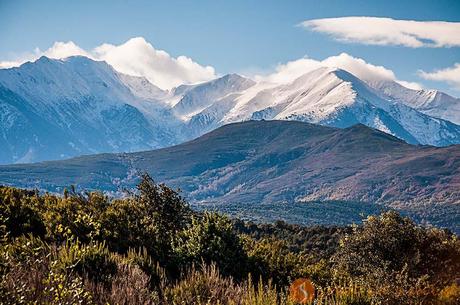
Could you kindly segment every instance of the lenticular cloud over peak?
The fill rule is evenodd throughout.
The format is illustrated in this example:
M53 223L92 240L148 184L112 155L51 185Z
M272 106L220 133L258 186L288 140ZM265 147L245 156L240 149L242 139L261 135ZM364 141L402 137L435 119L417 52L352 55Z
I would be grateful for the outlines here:
M328 34L340 41L366 44L373 45L397 45L414 48L425 47L456 47L460 46L460 22L430 21L400 20L389 18L362 16L354 16L350 17L327 18L307 20L302 22L299 26L318 32Z
M79 55L85 56L95 60L103 60L110 64L118 71L130 75L146 77L150 82L163 89L168 89L183 84L197 83L210 80L216 77L215 70L212 66L203 66L186 56L173 57L165 51L156 49L142 37L130 38L126 43L118 45L109 44L105 43L89 51L81 48L72 41L66 42L55 42L52 47L44 51L37 49L34 52L27 55L14 61L7 61L0 62L0 68L6 68L18 66L27 61L33 61L44 55L51 58L58 59Z

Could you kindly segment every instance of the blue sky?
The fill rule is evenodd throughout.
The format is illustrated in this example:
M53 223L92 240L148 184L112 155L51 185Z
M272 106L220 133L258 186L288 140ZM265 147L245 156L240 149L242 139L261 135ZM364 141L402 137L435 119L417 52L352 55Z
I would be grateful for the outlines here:
M387 17L407 20L460 22L460 1L309 1L253 1L249 0L233 1L51 1L14 1L0 0L0 60L13 60L35 49L46 50L56 41L72 41L83 49L91 49L103 43L118 45L133 37L143 37L157 49L165 50L172 56L186 55L199 64L212 66L218 74L233 72L270 71L280 64L307 56L319 60L345 52L375 65L381 65L393 71L398 79L420 83L427 88L437 88L460 97L460 89L447 81L434 81L421 78L417 71L430 71L451 67L460 62L460 46L434 48L430 47L416 48L398 45L370 45L361 43L338 41L326 33L312 31L297 25L306 20L335 17L359 16Z

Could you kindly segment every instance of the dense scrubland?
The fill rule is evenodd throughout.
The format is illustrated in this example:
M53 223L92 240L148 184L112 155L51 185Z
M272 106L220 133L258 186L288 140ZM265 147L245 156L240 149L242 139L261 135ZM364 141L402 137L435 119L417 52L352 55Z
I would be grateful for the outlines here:
M121 199L111 199L98 192L76 193L72 188L60 196L9 187L0 187L0 304L243 304L247 305L284 304L296 304L289 297L289 286L296 278L310 278L316 287L316 304L460 304L460 242L457 236L449 231L418 226L411 220L391 211L364 219L362 225L346 227L304 227L285 223L259 224L229 218L218 213L193 211L179 193L164 185L157 184L145 174L136 191Z

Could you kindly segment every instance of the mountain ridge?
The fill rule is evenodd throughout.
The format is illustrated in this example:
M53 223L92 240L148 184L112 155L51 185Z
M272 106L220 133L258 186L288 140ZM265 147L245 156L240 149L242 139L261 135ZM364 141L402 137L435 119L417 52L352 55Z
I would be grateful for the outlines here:
M228 123L258 119L296 120L344 128L361 123L396 136L410 143L443 146L460 143L460 126L429 115L424 111L408 106L408 102L398 101L364 81L343 70L332 68L321 68L307 73L288 84L272 84L254 81L236 74L231 74L203 83L191 85L183 85L169 91L164 91L150 83L146 78L125 75L116 71L105 62L92 60L82 55L61 60L56 60L43 57L33 63L29 62L17 68L0 69L0 106L3 111L0 117L1 141L6 148L0 156L0 163L30 162L55 159L63 159L78 155L106 152L130 152L165 147L193 139Z
M381 81L379 82L370 82L369 85L374 88L382 91L388 97L396 101L404 103L420 111L425 114L450 121L456 124L460 124L460 98L456 98L437 90L415 90L407 88L393 81Z
M123 196L124 190L134 188L141 172L148 172L156 181L180 189L188 201L199 209L207 206L232 213L242 213L252 218L274 219L283 208L307 215L310 208L315 216L340 211L340 217L346 217L347 209L369 210L394 209L417 218L419 222L448 227L460 233L455 215L460 214L460 145L438 147L409 144L393 136L361 124L342 129L294 121L260 120L228 124L198 138L178 145L155 150L131 153L104 154L81 156L66 160L0 166L0 184L39 189L60 193L66 188L74 184L77 190L102 190L113 196Z

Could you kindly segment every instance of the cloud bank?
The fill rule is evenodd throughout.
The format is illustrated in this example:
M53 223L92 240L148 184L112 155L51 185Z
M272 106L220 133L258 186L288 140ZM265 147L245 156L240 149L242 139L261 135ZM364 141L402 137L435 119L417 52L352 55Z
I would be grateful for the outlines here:
M428 21L398 20L390 18L372 17L360 16L362 17L348 17L330 18L307 20L301 23L300 26L313 31L328 34L340 41L351 42L373 45L397 45L415 48L424 47L456 47L460 46L460 22Z
M50 58L59 59L65 58L70 56L81 55L97 60L103 60L110 64L119 72L131 75L146 77L150 82L163 89L168 89L183 84L197 83L210 80L216 77L214 68L210 66L203 66L197 63L188 57L184 56L173 57L165 51L156 49L142 37L129 39L126 43L118 45L103 44L93 49L88 51L81 48L72 42L57 42L50 48L45 51L41 51L37 49L32 53L26 55L15 61L8 61L0 62L0 68L5 68L17 66L27 61L34 61L43 55Z
M292 81L306 73L322 67L327 67L343 69L351 73L359 78L368 82L381 81L395 81L406 87L416 90L422 89L421 85L417 83L398 80L393 71L381 66L374 65L363 60L363 59L354 57L346 53L342 53L338 55L329 57L323 60L317 60L309 58L303 58L278 65L273 73L266 75L260 75L256 76L256 79L275 83L286 83Z
M460 90L460 63L455 63L454 66L443 69L438 70L431 72L419 71L419 76L427 80L440 81L446 82L456 88L454 89Z

